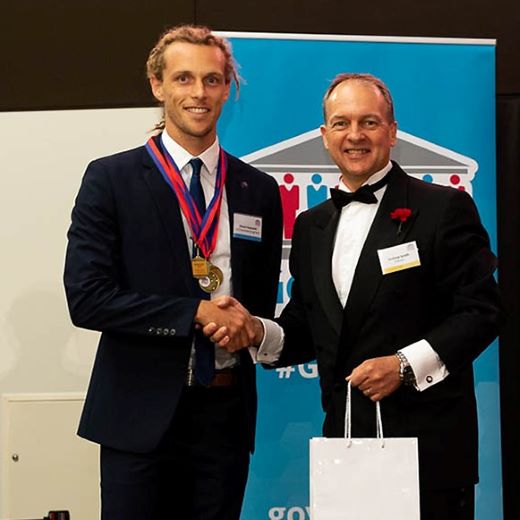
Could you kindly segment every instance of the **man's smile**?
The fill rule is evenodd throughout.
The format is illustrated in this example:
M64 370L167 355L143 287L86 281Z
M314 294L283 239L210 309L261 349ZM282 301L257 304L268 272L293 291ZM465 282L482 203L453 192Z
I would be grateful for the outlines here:
M349 155L362 155L366 154L370 152L370 150L366 148L358 149L354 149L348 148L343 151Z
M188 106L190 107L186 107L183 109L189 112L197 114L201 114L209 112L211 110L208 108L204 107Z

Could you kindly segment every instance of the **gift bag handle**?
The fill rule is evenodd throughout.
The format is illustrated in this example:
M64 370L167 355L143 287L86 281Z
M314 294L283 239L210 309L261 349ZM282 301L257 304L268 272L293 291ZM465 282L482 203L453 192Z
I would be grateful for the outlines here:
M352 421L351 408L351 384L352 383L348 382L346 402L345 417L345 424L344 435L348 442L348 446L352 445L351 428ZM376 408L376 437L381 440L381 447L383 448L385 444L384 439L382 421L380 407L380 403L378 400L375 404Z

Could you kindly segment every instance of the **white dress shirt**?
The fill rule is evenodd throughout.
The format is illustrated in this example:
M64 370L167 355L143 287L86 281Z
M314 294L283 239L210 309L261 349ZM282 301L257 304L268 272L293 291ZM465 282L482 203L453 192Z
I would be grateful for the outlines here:
M210 295L210 299L225 295L232 295L232 279L230 242L230 225L226 192L224 188L220 211L218 231L216 245L210 259L213 264L220 268L223 274L223 280L220 286ZM220 155L220 147L218 137L213 144L198 156L203 163L200 176L207 207L214 196L217 169ZM187 187L189 188L192 172L192 168L189 161L195 157L184 149L169 136L165 130L160 137L163 145L175 162ZM237 356L229 353L223 349L216 347L215 356L216 368L220 369L236 365L238 360ZM193 243L188 222L181 210L182 219L190 254L193 250Z
M377 199L377 204L370 204L354 201L342 208L336 232L332 261L332 276L339 300L344 308L347 301L356 268L361 252L386 189L386 185L374 193ZM426 340L422 339L399 350L407 359L413 369L416 379L416 389L421 391L443 380L449 373L446 367L432 347ZM276 323L262 318L265 332L264 339L258 350L256 361L271 364L277 361L283 348L284 337L283 330ZM390 161L386 167L371 176L365 184L374 184L380 180L390 171L392 165ZM341 180L338 188L347 192L351 191Z

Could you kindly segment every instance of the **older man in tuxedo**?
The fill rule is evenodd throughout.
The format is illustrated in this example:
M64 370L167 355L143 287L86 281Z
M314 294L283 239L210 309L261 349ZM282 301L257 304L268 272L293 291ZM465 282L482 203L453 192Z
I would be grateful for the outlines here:
M279 193L276 181L220 149L215 127L233 82L239 83L229 43L202 26L180 26L165 32L150 53L147 66L151 90L164 109L164 119L158 126L159 133L144 146L95 161L88 166L73 210L65 270L65 283L71 317L76 325L102 332L78 434L101 445L102 520L143 520L180 518L188 520L238 520L253 446L256 414L255 369L249 351L237 349L250 343L253 336L247 317L239 308L220 309L210 298L231 293L260 316L272 316L275 308L281 251L282 220ZM232 335L227 352L214 346L197 329L211 321L228 327Z
M342 74L333 81L324 97L323 143L342 173L338 189L332 190L331 199L299 215L294 230L289 268L294 279L291 299L276 322L254 320L260 360L279 366L295 364L317 359L325 418L324 435L334 437L343 435L347 380L353 385L353 436L375 436L374 401L383 400L382 413L386 437L419 437L421 520L469 520L474 518L474 485L478 480L478 434L472 363L496 336L499 311L497 289L494 277L495 259L471 197L463 191L431 184L409 177L389 156L396 142L396 125L391 94L382 81L368 74ZM223 347L227 344L226 330L209 324L204 331ZM220 302L221 306L240 306L229 298Z

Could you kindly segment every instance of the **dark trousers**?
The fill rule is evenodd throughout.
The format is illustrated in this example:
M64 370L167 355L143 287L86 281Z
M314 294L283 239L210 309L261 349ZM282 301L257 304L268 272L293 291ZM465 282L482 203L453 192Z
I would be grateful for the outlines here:
M249 465L249 454L244 405L239 386L225 388L212 388L194 387L185 389L170 427L161 444L154 452L147 454L138 454L123 452L105 447L101 447L101 482L102 520L239 520Z
M461 488L438 490L421 490L420 499L421 520L474 520L474 486Z

